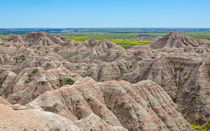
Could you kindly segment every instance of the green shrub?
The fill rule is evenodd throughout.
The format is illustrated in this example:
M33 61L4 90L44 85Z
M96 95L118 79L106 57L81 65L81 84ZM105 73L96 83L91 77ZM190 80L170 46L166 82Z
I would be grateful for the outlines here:
M60 87L64 86L65 85L73 85L75 81L70 78L59 78Z
M207 131L210 130L210 120L209 120L206 126Z
M38 83L42 84L43 85L44 85L48 82L44 81L39 81Z
M92 129L89 130L92 131L96 131L98 130Z
M65 85L73 85L75 81L70 78L66 78L64 82Z
M57 103L56 103L54 105L53 103L53 108L57 109L56 108L60 105Z
M192 97L191 98L191 102L192 102L200 95L197 93L193 93Z
M32 81L33 74L34 76L38 71L38 69L34 69L29 75L28 73L28 79L24 82L28 84L28 82L29 84L31 80Z
M38 69L34 69L32 72L32 74L36 74L38 71Z
M208 122L204 128L202 130L200 125L192 125L193 128L197 131L209 131L210 129L210 121L208 121Z
M52 87L55 91L56 89L53 84Z
M198 125L199 126L195 125L192 125L193 128L198 131L201 131L201 127Z
M179 66L175 66L177 67L174 69L181 71L185 70L182 68L184 67Z
M23 55L18 56L13 58L16 60L16 63L21 63L25 60L25 56Z
M176 103L178 99L178 94L174 95L176 96L171 96L172 99L174 103Z
M31 82L29 80L25 80L26 85L27 84Z
M32 76L32 74L29 74L28 77L31 78Z

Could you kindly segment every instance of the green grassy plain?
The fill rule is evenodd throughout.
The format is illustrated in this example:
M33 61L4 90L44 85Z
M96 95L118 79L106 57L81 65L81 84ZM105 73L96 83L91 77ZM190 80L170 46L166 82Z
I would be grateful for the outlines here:
M125 40L134 38L139 34L137 33L120 33L104 34L96 34L91 33L87 34L62 34L61 36L65 37L65 38L70 40L74 40L78 42L83 42L87 40L93 38L91 39L102 40L106 40L104 39L111 40L116 40L120 39L121 40Z
M0 35L0 38L4 38L8 36L9 35Z
M210 33L186 33L186 35L190 36L197 39L205 39L210 40Z
M151 43L152 42L148 42L136 41L112 41L112 42L117 44L118 45L122 46L124 49L128 49L136 45L147 45Z
M205 39L210 40L210 33L183 33L183 34L191 37L197 39ZM146 34L154 36L160 36L162 37L168 34L166 33L146 33Z

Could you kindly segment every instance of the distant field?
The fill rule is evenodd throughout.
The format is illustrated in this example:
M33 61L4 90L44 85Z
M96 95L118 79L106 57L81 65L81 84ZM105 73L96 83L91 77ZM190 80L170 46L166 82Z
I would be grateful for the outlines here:
M210 40L210 33L182 33L184 34L191 37L198 39L205 39ZM167 35L167 33L144 33L146 34L154 36L162 36L160 37Z
M60 35L68 39L74 39L74 40L79 42L86 41L86 40L91 38L99 40L105 40L103 39L112 40L120 39L123 40L129 40L133 38L134 38L140 34L145 34L155 36L160 36L162 37L168 34L166 33L120 33L104 34L94 34L88 33L90 34L64 34ZM205 39L210 40L210 33L182 33L184 34L192 37L198 39Z
M128 49L136 45L147 45L151 43L152 42L148 42L134 41L113 41L111 42L118 44L116 45L121 45L123 48Z
M0 38L3 38L9 36L7 35L0 35Z
M210 40L210 33L186 33L186 35L190 36L197 39L205 39Z
M74 40L78 42L83 42L87 40L93 38L91 39L102 40L106 40L104 39L111 40L128 40L134 38L138 35L140 34L136 33L119 33L105 34L101 34L90 33L86 34L62 34L61 36L65 37L65 38L70 40Z

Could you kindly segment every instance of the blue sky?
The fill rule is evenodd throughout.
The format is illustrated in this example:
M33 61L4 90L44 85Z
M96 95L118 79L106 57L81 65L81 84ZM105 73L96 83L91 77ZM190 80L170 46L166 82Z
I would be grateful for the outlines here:
M91 28L96 27L100 28L101 27L172 27L189 28L193 27L198 28L210 28L210 0L0 0L0 28L31 28L46 27L55 28L68 28L87 27Z

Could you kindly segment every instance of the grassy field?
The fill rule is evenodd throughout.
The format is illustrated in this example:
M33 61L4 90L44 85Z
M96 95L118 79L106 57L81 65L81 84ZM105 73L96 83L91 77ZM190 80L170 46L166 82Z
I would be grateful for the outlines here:
M3 38L9 36L7 35L0 35L0 38Z
M92 34L91 33L87 34L62 34L61 36L65 37L65 38L70 40L74 40L78 42L83 42L91 38L93 39L100 40L106 40L104 39L111 40L118 40L116 39L125 40L134 38L139 34L137 33L121 33L105 34L94 34L96 33Z
M118 44L116 45L121 45L123 48L128 49L136 45L147 45L151 43L152 42L148 42L134 41L113 41L111 42Z
M186 33L186 35L190 36L197 39L205 39L210 40L210 33Z
M193 38L200 39L205 39L210 40L210 33L182 33ZM166 33L146 33L146 34L154 36L160 36L162 37L168 34Z

